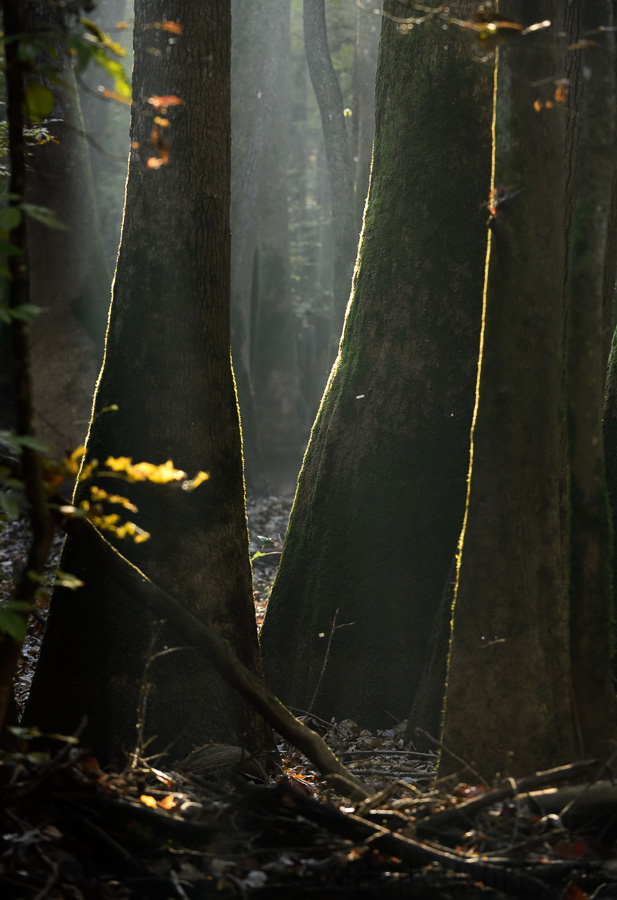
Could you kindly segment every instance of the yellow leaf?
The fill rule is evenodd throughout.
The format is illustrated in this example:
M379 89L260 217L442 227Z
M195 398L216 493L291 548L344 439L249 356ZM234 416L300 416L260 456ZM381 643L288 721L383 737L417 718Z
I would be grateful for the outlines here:
M130 466L132 462L132 458L122 457L116 458L112 457L108 457L105 463L105 466L113 471L119 472L124 471Z
M139 799L141 803L151 808L155 808L156 810L157 804L155 798L149 795L142 794Z
M189 491L193 490L205 481L209 480L210 477L209 474L203 471L199 471L196 476L192 479L184 481L182 485L183 490Z

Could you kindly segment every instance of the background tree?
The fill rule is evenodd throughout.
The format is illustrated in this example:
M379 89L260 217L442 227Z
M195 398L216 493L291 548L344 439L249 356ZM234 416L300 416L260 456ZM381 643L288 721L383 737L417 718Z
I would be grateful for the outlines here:
M565 139L564 105L554 102L555 82L564 70L563 14L558 3L543 1L533 9L535 20L551 20L552 28L511 41L499 50L495 121L495 150L488 265L466 515L460 546L442 740L457 756L441 755L439 775L460 770L461 758L488 780L498 772L516 775L565 762L579 752L573 725L560 508L561 439L565 254L564 222L565 168L555 162L561 160ZM500 7L500 16L529 25L527 4L513 0Z
M99 67L90 65L78 77L79 96L88 143L99 217L107 261L111 272L115 269L123 210L127 160L129 149L130 105L105 96L105 91L115 92L114 78ZM133 0L106 0L87 12L88 18L95 22L103 32L125 51L122 61L125 71L130 72L132 68L132 28L134 16Z
M268 20L270 51L279 58L279 73L274 88L272 119L277 125L270 130L261 176L256 257L253 271L251 355L250 362L261 445L267 481L271 490L279 493L292 491L300 465L303 451L301 432L302 412L296 341L296 317L291 304L288 183L289 143L291 123L290 8L289 0L276 0Z
M39 437L58 450L63 451L82 442L86 433L93 391L102 356L111 278L104 252L87 142L72 62L67 53L65 38L68 23L61 8L45 3L24 4L23 16L24 26L30 35L30 48L38 53L35 62L38 83L46 93L48 105L41 108L36 124L42 120L46 138L29 146L26 175L26 198L29 203L51 209L64 228L50 229L46 223L32 219L28 221L30 252L30 301L43 310L31 326L36 429ZM10 365L10 357L4 354L3 367Z
M281 9L277 0L256 4L248 0L238 0L234 17L233 88L233 128L234 132L232 174L232 345L242 419L243 439L247 481L250 488L263 491L266 487L263 456L260 442L251 374L251 309L253 294L253 281L259 211L260 188L268 138L273 122L274 103L281 71L281 40L271 41L273 21L275 36L280 28Z
M9 171L8 206L3 210L2 244L11 246L14 252L7 257L8 278L5 285L4 312L9 321L13 369L13 393L15 397L15 448L19 451L23 495L27 504L32 535L28 553L13 593L13 604L3 604L3 626L0 630L0 744L5 745L5 724L16 724L17 712L13 697L13 679L19 658L29 610L37 591L38 579L42 577L51 542L53 529L46 503L39 456L34 444L34 408L28 316L23 315L29 304L28 230L24 206L26 187L26 169L25 110L29 110L24 61L30 44L22 39L26 33L22 6L18 0L3 3L2 18Z
M307 710L315 693L314 711L324 717L353 717L367 727L381 726L406 716L421 676L427 644L460 531L464 507L469 434L475 382L486 235L486 212L479 207L489 188L492 67L479 63L469 34L452 28L444 46L442 22L431 22L403 34L391 20L384 20L379 52L376 94L376 125L372 177L352 295L340 351L317 418L301 472L282 559L271 596L261 638L267 682L291 706ZM460 4L460 16L473 14L475 3ZM401 11L395 2L384 6L389 15ZM456 155L451 152L453 134L458 142ZM332 639L322 675L330 633Z
M193 493L150 485L123 485L123 492L140 507L139 523L153 534L148 542L122 549L165 590L184 599L192 614L214 627L253 671L259 671L243 493L241 447L230 355L229 311L230 277L229 187L230 181L230 4L196 4L182 0L137 0L135 11L132 142L122 239L114 287L104 366L99 381L87 447L87 459L126 456L159 464L170 458L185 471L208 470L212 479ZM200 655L182 648L155 660L145 672L153 624L73 540L69 540L61 564L86 583L76 594L55 591L48 627L24 719L45 729L72 731L84 714L89 717L85 738L104 762L119 764L134 744L141 683L151 681L145 727L147 736L158 736L151 749L178 757L207 740L236 743L255 751L263 747L268 737L257 715L236 699ZM156 649L175 646L163 625Z
M331 344L337 346L349 295L358 242L358 229L355 214L354 175L352 157L345 122L343 95L332 62L328 42L325 8L325 0L304 0L303 7L304 35L306 57L311 80L320 111L329 176L332 216L333 260L333 303L331 327Z

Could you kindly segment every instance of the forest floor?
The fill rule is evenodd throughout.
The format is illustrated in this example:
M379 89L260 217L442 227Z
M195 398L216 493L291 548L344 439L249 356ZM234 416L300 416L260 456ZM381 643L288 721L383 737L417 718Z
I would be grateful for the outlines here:
M538 900L604 900L617 897L617 791L611 767L588 761L494 786L470 784L442 785L434 783L435 755L418 752L403 740L405 724L374 735L353 721L325 722L312 718L306 723L319 732L345 765L369 788L371 798L357 805L336 794L297 750L279 739L281 766L279 776L269 780L226 747L207 748L198 767L159 768L135 756L121 773L103 772L77 736L57 737L57 753L42 755L31 746L33 734L23 731L18 749L0 756L0 897L4 900L104 900L138 898L197 900L215 895L221 898L373 898L410 897L420 900L531 898ZM253 561L256 619L261 624L284 538L291 497L267 497L249 501L249 526ZM0 600L6 596L24 558L28 537L23 523L11 523L0 537ZM42 600L31 622L16 683L18 701L25 700L44 631L47 608ZM57 537L51 562L56 562L62 543Z

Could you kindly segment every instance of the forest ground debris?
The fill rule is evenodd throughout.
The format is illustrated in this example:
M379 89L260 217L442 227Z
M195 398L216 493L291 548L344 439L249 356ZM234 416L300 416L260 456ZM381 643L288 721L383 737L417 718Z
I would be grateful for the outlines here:
M461 784L452 792L432 791L427 795L411 785L396 784L384 806L367 803L349 807L322 784L308 792L300 773L288 768L277 784L255 783L234 771L208 777L155 767L144 761L122 773L104 773L89 752L58 735L56 753L40 754L23 729L21 750L0 757L0 894L7 900L26 898L176 898L199 900L215 893L222 898L381 898L411 896L416 900L444 898L546 898L552 900L581 900L617 896L617 863L611 850L617 827L617 790L607 782L593 784L594 767L585 762L529 777L527 787L542 786L530 793L508 784L509 795ZM419 836L448 811L458 812L466 830L456 847L441 842L434 826L430 844ZM561 793L586 799L585 819L575 825L543 814ZM476 792L493 802L475 807L463 798Z
M609 779L613 776L594 761L584 761L487 790L483 785L459 784L449 793L432 783L435 757L403 744L404 722L374 735L351 720L327 723L305 713L303 721L320 734L348 768L369 787L369 796L351 807L293 746L280 742L284 774L277 784L253 784L239 766L200 775L155 767L141 760L123 773L103 773L92 754L59 737L59 752L43 756L23 731L21 750L0 758L0 884L2 897L96 898L177 897L198 900L215 890L222 900L233 897L363 897L466 898L543 897L568 900L617 896L617 790ZM282 545L288 504L274 504L278 518L274 532L265 514L271 499L260 504L261 521L253 531L251 551ZM256 602L267 595L278 559L263 555L255 566ZM8 548L5 540L0 551L0 566L6 574L18 564L19 544ZM36 642L31 647L30 667L37 656ZM43 610L34 626L42 634Z

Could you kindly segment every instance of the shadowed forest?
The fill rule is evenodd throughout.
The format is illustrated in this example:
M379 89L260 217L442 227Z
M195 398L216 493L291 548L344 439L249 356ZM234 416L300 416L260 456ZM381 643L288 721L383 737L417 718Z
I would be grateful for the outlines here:
M465 0L445 6L407 0L5 0L2 7L0 182L0 886L6 898L203 898L387 897L588 900L617 897L617 830L614 587L617 577L617 0Z

